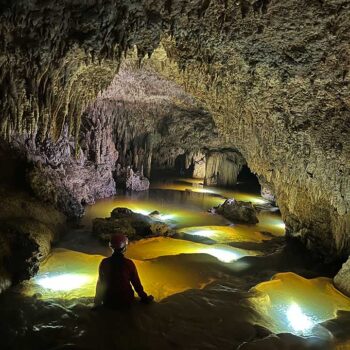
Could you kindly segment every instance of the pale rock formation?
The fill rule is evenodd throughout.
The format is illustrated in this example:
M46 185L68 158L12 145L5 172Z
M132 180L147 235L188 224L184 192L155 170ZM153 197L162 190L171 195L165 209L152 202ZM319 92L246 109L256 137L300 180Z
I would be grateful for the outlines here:
M206 157L206 163L205 176L204 183L209 186L213 185L230 186L237 184L237 178L240 171L245 162L244 158L237 152L230 151L214 152L209 152Z
M334 278L334 283L335 285L341 292L350 297L350 256L347 261L343 264L341 269Z
M149 189L150 184L149 180L140 173L138 172L134 173L134 172L129 166L126 172L126 189L134 191L144 191Z
M270 188L265 185L261 187L261 194L262 198L263 198L268 201L272 203L275 203L275 197L273 193L271 188Z
M186 155L188 159L186 169L191 166L193 156L200 161L201 154L200 149L204 147L217 146L219 141L211 115L178 85L165 79L151 68L141 68L136 65L131 54L127 61L121 64L119 72L115 77L109 87L98 96L95 102L89 105L82 118L82 128L86 134L94 136L96 125L100 134L104 134L103 139L115 145L118 153L116 176L116 182L125 188L126 170L129 167L150 179L152 169L173 169L178 156ZM88 149L92 147L83 147Z
M192 175L193 178L202 179L204 179L206 174L206 157L205 153L201 151L197 151L197 152L186 154L186 169L187 169L191 166L193 166L193 170Z
M235 223L240 223L255 224L259 222L257 217L257 213L252 203L248 202L238 201L234 199L227 199L224 203L214 208L216 213L222 215L229 220L233 221Z

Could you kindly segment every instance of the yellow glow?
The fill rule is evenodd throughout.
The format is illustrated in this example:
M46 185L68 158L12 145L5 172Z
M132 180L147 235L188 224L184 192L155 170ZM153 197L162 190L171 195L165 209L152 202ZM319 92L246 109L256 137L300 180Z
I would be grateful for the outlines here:
M214 194L215 192L212 190L204 188L195 188L191 191L195 192L204 193Z
M93 218L100 217L109 217L112 210L117 207L126 207L135 212L147 215L156 210L160 212L160 219L166 221L170 221L178 227L201 225L203 222L210 225L227 225L229 222L221 216L208 213L207 209L214 205L207 202L207 196L204 198L190 198L185 203L181 203L180 200L175 204L170 202L152 200L144 199L146 200L129 198L122 196L117 196L119 197L99 201L93 206L87 208L87 213L83 220L85 224L89 224ZM224 202L221 198L220 203ZM216 197L212 198L217 201Z
M256 255L259 253L252 251L248 251L241 249L218 244L209 245L187 241L185 240L158 237L156 238L146 239L131 243L128 248L127 253L127 257L138 260L145 259L152 259L164 256L169 256L183 254L207 254L215 257L224 262L232 261L244 256L252 255Z
M178 230L179 231L191 235L206 237L212 239L218 243L239 242L249 242L260 243L264 240L268 240L272 238L271 236L267 236L258 231L254 226L238 225L232 226L207 226L189 227Z
M145 290L155 296L156 300L160 300L170 295L190 289L200 289L218 278L216 269L210 268L215 262L203 256L200 260L204 262L198 265L198 258L193 265L192 260L199 254L207 254L227 263L245 255L254 255L254 252L249 252L239 249L217 245L209 246L202 244L168 238L153 238L131 243L127 252L127 257L133 259L136 265ZM42 264L38 276L27 283L25 294L30 295L38 293L44 298L57 298L70 299L82 297L93 297L97 280L98 266L103 257L99 255L91 255L64 249L54 249L48 259Z
M276 224L276 226L284 230L285 230L285 226L286 228L285 223L281 222L281 223Z
M44 277L35 278L36 282L42 287L46 289L49 289L53 291L67 291L79 288L88 283L91 277L88 275L69 273L65 274L57 275L48 275Z
M202 253L208 254L213 256L217 258L219 260L225 263L229 263L235 261L241 257L237 252L232 251L232 250L225 247L221 248L212 247L208 247L201 250L199 251Z
M160 213L160 219L175 225L180 228L206 225L211 226L222 226L226 227L231 222L219 215L210 214L206 210L212 206L220 204L225 200L215 196L205 195L204 199L200 197L186 199L185 203L179 202L175 204L169 202L135 199L120 196L117 198L108 199L97 202L94 206L88 207L86 216L83 221L87 224L90 223L91 219L98 217L108 217L111 211L116 207L126 207L136 212L146 215L157 209ZM257 236L257 232L267 231L276 236L282 236L285 232L284 224L279 215L273 212L263 211L258 214L259 222L257 225L252 225L236 224L233 230L238 237L237 232L241 232L242 236L252 237ZM224 227L225 234L228 238L228 229ZM227 242L230 240L218 240L219 243ZM261 235L261 240L269 239L267 236L263 237ZM211 200L218 201L218 203L212 203ZM238 241L244 241L243 238ZM224 235L220 234L221 238ZM248 241L253 241L249 238Z
M204 179L202 178L176 178L175 181L187 182L187 183L199 185L203 185L204 183Z
M243 201L251 202L255 204L264 204L269 203L259 195L247 193L218 187L203 186L198 180L190 181L190 179L179 179L178 178L179 182L159 183L154 183L150 185L152 189L172 190L181 191L188 191L207 194L214 194L223 197L223 199L228 198L235 198L236 200Z
M132 210L134 211L134 212L139 214L146 215L146 216L150 214L150 213L149 211L137 208Z
M350 299L345 296L336 289L334 287L331 279L325 278L306 279L293 273L279 273L274 276L272 280L258 284L258 285L252 289L260 292L256 300L257 307L261 310L270 321L272 330L276 332L289 332L297 334L306 335L313 334L313 328L319 323L336 317L337 310L345 310L350 311Z
M215 237L215 233L217 233L213 230L207 229L196 228L198 229L185 228L187 229L181 231L188 233L187 234L198 236L207 237Z

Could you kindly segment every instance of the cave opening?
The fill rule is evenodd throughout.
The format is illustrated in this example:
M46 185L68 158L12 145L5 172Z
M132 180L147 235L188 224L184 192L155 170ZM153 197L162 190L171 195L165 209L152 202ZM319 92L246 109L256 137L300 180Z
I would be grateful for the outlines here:
M237 180L247 191L251 190L260 193L261 189L261 186L257 176L251 171L247 164L243 165L241 170L238 175Z

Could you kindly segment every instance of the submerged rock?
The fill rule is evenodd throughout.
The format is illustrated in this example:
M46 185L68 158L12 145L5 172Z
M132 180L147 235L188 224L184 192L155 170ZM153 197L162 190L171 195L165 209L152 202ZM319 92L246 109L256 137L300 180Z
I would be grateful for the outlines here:
M341 292L350 297L350 256L347 261L343 264L341 269L334 278L334 283L335 285Z
M235 199L227 199L223 204L218 206L214 208L214 212L215 212L234 222L238 222L250 224L255 224L259 222L257 217L257 213L254 207L251 202L236 201Z
M129 239L134 240L140 239L145 237L164 236L168 236L173 234L172 228L168 225L158 220L158 215L154 215L155 211L149 215L144 215L136 213L129 209L119 207L112 210L110 218L97 218L93 220L93 234L97 236L104 241L109 241L111 235L119 232L127 235Z

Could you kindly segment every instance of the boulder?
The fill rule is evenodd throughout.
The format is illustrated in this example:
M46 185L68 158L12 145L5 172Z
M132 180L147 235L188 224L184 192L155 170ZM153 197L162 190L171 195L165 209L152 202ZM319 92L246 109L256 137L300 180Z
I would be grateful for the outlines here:
M227 199L223 204L218 206L214 208L214 212L218 214L222 215L229 220L239 223L255 224L259 222L257 217L257 213L254 207L251 202L236 201L235 199Z
M54 233L44 224L38 221L31 219L17 219L13 220L2 220L0 227L0 293L10 286L33 277L38 271L40 262L47 257L51 248L51 243L54 238Z
M341 292L350 297L350 256L347 261L343 264L341 269L340 270L334 278L334 284Z
M168 236L173 234L173 231L170 226L158 220L156 215L144 215L136 213L129 209L119 207L112 210L110 218L97 218L93 220L93 234L97 236L104 241L108 241L111 235L119 232L127 235L130 240L135 240L147 237L162 236Z

